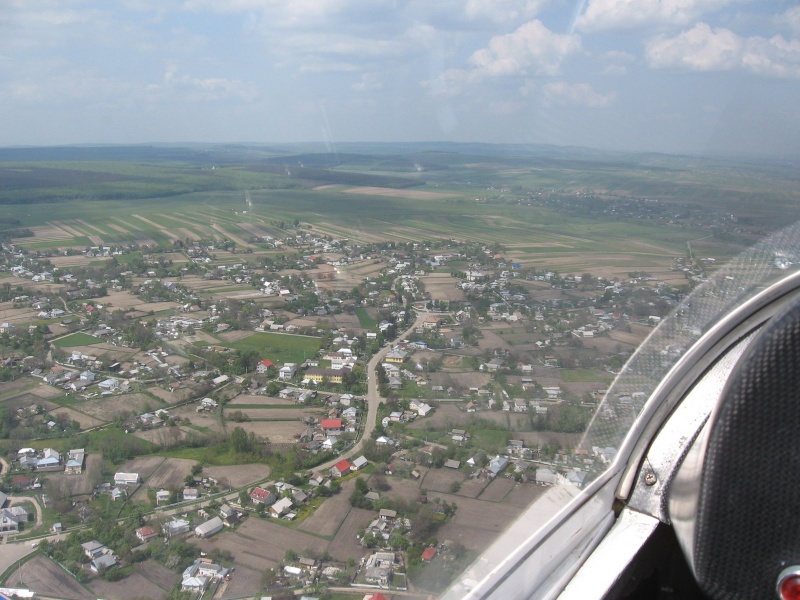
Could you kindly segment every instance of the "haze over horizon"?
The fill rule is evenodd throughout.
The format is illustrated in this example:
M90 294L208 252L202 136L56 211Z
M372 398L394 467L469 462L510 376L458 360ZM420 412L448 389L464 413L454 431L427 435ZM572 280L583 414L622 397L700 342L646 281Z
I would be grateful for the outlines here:
M537 144L709 156L800 157L800 6L786 1L768 3L743 0L580 0L568 3L543 0L329 0L227 0L124 0L111 4L99 0L41 1L10 0L0 7L0 109L7 118L0 121L0 146L37 145L173 143L291 143L320 141L332 149L344 142L407 142L438 141Z

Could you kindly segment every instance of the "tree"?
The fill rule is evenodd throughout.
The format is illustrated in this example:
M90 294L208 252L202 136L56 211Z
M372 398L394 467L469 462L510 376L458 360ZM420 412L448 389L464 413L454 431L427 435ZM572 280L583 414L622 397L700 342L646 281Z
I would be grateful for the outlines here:
M298 555L295 551L291 549L287 549L284 556L284 561L288 563L294 562L298 559Z

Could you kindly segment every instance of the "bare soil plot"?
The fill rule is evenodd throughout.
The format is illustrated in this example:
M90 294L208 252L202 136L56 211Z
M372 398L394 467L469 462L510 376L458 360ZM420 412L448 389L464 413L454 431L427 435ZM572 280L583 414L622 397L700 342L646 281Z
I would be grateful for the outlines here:
M333 318L338 327L343 327L347 329L361 329L360 322L357 315L349 315L345 313L334 315Z
M113 420L116 415L133 411L139 413L144 412L144 407L153 405L154 401L151 397L140 393L106 396L89 400L79 405L80 411L106 422Z
M292 406L296 406L296 402L287 398L279 398L268 396L241 394L227 403L225 407L230 407L243 404L246 405L269 405Z
M432 273L419 278L424 283L426 292L430 293L432 299L455 301L463 301L466 297L464 291L455 286L460 281L452 277L448 273Z
M177 390L173 392L157 386L152 386L154 387L147 388L146 391L162 400L168 404L174 404L190 398L194 395L195 391L191 386L186 388Z
M504 503L520 508L527 508L527 506L546 492L548 488L534 484L519 484L504 498Z
M345 482L340 493L327 499L316 511L302 522L299 526L300 529L322 536L331 537L335 534L351 509L349 498L355 486L355 479Z
M196 412L196 404L192 403L177 407L171 408L170 413L175 417L179 417L183 419L189 419L191 424L209 429L216 432L222 432L223 428L218 414L214 413L200 412ZM182 425L181 429L186 429Z
M413 199L430 200L458 196L458 194L435 192L407 189L398 189L378 187L358 187L341 190L346 193L395 197Z
M295 406L285 406L287 407L265 408L252 408L236 409L247 415L252 419L294 419L301 420L305 417L309 416L322 414L319 409L299 408ZM225 413L229 415L229 410L226 404Z
M65 256L53 256L48 259L53 265L53 266L58 268L73 267L81 267L88 266L90 262L101 259L78 254L79 255Z
M104 580L100 578L96 578L88 584L89 589L96 594L96 598L112 598L116 600L133 600L141 598L147 598L152 600L156 600L166 598L168 594L168 590L163 589L140 573L136 572L121 580L113 583Z
M480 477L482 478L467 479L462 483L457 495L469 498L477 498L489 483L488 477Z
M158 428L142 431L135 431L132 435L144 440L151 442L163 448L172 448L188 436L187 432L179 427L158 427Z
M54 387L42 382L36 387L28 389L28 392L37 396L44 399L49 399L61 396L64 394L64 391L58 388Z
M512 351L515 349L503 339L503 338L489 330L482 330L482 337L478 342L478 347L483 350L491 348L498 348L504 350Z
M174 584L178 581L179 575L156 562L155 560L149 559L136 565L136 571L140 573L150 581L165 591L169 591Z
M235 330L233 331L228 331L218 334L221 339L227 342L235 342L253 335L253 331L239 330Z
M576 448L582 438L582 434L576 434L557 432L545 432L515 431L513 434L514 439L519 439L524 441L526 446L535 448L540 446L554 444L561 448Z
M456 482L460 484L465 481L466 477L461 471L454 469L431 469L422 480L420 487L430 491L448 493L451 485Z
M241 427L247 432L252 432L259 436L267 437L272 443L292 443L298 439L294 436L298 436L305 430L306 425L299 421L255 421L239 423L236 425Z
M409 479L393 476L386 476L385 479L387 484L391 485L391 489L385 492L379 492L383 496L387 496L393 498L401 498L410 502L416 502L420 494L422 477L419 480ZM423 467L417 467L417 470L424 471ZM372 484L371 480L369 483Z
M354 558L357 563L359 558L367 553L367 549L360 545L359 541L356 536L360 530L366 528L373 519L377 518L377 512L358 508L352 508L333 539L328 546L328 550L332 557L336 560L344 562L350 557Z
M138 473L141 479L145 481L167 460L165 457L157 456L151 456L147 457L138 457L125 463L118 468L116 472L134 473Z
M47 474L47 479L52 483L67 496L73 496L88 495L92 493L95 484L101 481L102 475L102 456L99 454L87 454L84 471L79 475L68 475L63 472Z
M491 374L471 371L464 372L444 372L431 374L431 385L441 385L446 388L451 386L458 390L465 388L474 387L481 388L486 386L491 380Z
M192 467L198 462L190 459L167 458L152 474L147 480L146 485L153 488L162 488L182 481L191 473Z
M480 500L495 502L499 502L503 500L510 491L516 486L515 480L504 477L497 477L488 484L478 498Z
M8 587L28 588L42 596L61 598L71 600L93 600L98 597L79 584L58 565L44 555L40 555L21 565L19 569L13 572L7 581Z
M495 537L507 528L521 513L523 509L504 503L495 503L449 495L438 495L443 499L449 502L455 502L458 508L452 520L441 527L437 533L437 539L447 539L459 542L469 549L477 551L481 551L488 547Z
M257 593L261 590L261 571L248 568L237 565L237 567L230 581L223 581L214 597L221 600L257 597Z
M31 385L33 380L29 378L23 378L12 381L4 382L0 385L0 394L7 395L12 392L30 387L30 388L26 390L31 392L37 387Z
M322 553L327 547L327 541L295 529L276 524L267 519L250 516L234 531L226 531L208 539L192 540L201 550L207 552L215 548L229 550L233 555L236 563L260 571L270 567L274 567L283 560L286 550L291 549L300 554L306 549L315 549Z
M228 484L231 487L237 488L266 479L270 474L270 470L269 466L261 464L241 464L243 465L221 466L205 466L203 470L203 475L211 477L217 480L222 488L224 479Z
M76 410L69 408L61 408L55 411L52 411L53 415L64 414L68 415L69 419L72 420L79 421L81 429L86 429L98 426L104 422L94 417L82 413Z

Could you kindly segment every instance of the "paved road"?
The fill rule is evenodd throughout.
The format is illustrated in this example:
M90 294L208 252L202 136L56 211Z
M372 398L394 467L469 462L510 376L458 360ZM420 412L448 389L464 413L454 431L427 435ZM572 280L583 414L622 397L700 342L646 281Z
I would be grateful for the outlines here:
M364 441L370 439L376 425L379 405L383 399L380 395L377 378L377 369L385 356L391 349L391 344L380 349L370 360L367 367L367 374L369 378L366 398L368 407L363 434L360 440L352 448L333 459L313 469L321 472L331 467L341 460L360 454ZM418 313L416 320L410 327L398 335L396 339L403 339L407 337L424 322L429 315L425 313Z

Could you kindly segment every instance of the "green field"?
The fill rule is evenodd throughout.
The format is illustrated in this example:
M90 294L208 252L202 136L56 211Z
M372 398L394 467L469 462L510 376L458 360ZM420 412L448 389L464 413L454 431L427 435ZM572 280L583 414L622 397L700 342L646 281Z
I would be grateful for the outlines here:
M243 351L257 351L262 358L271 360L278 365L285 362L302 363L305 359L315 357L321 345L321 340L317 338L287 334L283 334L264 332L258 332L234 342L221 342L220 345Z
M355 309L356 315L358 316L360 327L367 329L373 329L377 327L377 321L369 315L366 309L361 307Z
M102 343L104 340L88 334L77 332L59 339L52 342L54 346L61 348L81 346L89 346L95 344Z
M426 145L354 145L352 153L279 155L271 148L225 148L219 168L208 169L209 155L185 148L156 149L132 148L38 150L39 161L28 150L7 150L0 161L0 178L7 176L14 190L0 190L3 217L18 221L17 228L43 228L14 242L30 250L103 244L158 244L169 247L190 239L228 239L264 257L258 241L263 235L284 236L284 226L297 220L314 233L361 242L409 242L445 238L499 245L525 268L554 268L565 274L599 270L621 274L635 270L670 270L674 257L686 255L688 240L697 253L722 259L735 254L767 230L800 219L800 197L792 171L778 165L733 163L678 157L591 152L572 154L568 151L450 144L432 153ZM679 214L707 215L716 211L735 213L748 226L712 233L700 217L671 222ZM301 161L308 168L288 175L283 166ZM356 193L360 185L394 188L366 193ZM362 327L373 327L368 314L358 313ZM224 257L220 264L239 260Z

